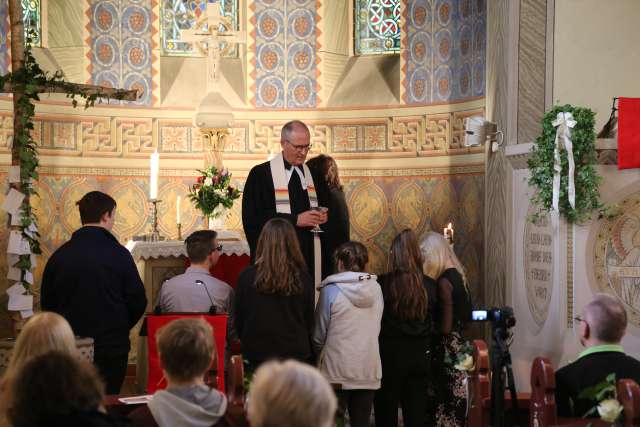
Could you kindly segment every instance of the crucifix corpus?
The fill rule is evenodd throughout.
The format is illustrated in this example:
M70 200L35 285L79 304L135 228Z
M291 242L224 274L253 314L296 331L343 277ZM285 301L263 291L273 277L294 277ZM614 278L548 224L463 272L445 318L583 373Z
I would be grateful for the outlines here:
M34 128L35 103L41 93L64 93L72 100L73 106L78 105L75 96L84 97L87 107L93 105L96 99L101 98L135 101L138 95L136 90L127 90L83 84L75 84L64 81L62 72L57 72L52 76L48 75L40 68L32 54L30 45L25 46L24 27L21 0L9 0L11 39L12 72L0 77L0 92L13 94L13 137L11 149L11 165L9 173L10 190L5 200L11 199L13 203L5 203L2 208L9 212L10 237L7 248L10 280L8 309L13 313L14 333L18 332L26 319L33 313L33 293L31 288L34 283L33 270L36 260L34 256L41 253L35 215L30 204L30 196L35 194L32 181L38 179L38 162L36 141L32 139L31 132Z
M206 83L207 91L196 112L194 123L199 128L204 140L204 157L205 167L215 166L219 171L222 167L222 156L229 131L233 124L232 108L220 93L219 83L221 71L220 66L222 54L230 49L236 43L241 44L246 43L246 33L241 31L234 31L231 18L223 15L220 3L207 3L206 13L199 18L192 29L183 30L181 34L182 40L193 44L196 49L207 58L207 66Z

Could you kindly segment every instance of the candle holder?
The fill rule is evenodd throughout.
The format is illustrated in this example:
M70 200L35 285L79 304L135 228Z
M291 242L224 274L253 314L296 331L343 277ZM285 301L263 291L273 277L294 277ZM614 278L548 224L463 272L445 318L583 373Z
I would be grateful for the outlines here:
M178 234L177 238L178 240L182 240L181 225L181 223L177 223L177 230Z
M152 230L148 240L154 242L164 240L164 237L161 236L158 227L158 210L157 205L162 201L158 199L149 199L152 204Z

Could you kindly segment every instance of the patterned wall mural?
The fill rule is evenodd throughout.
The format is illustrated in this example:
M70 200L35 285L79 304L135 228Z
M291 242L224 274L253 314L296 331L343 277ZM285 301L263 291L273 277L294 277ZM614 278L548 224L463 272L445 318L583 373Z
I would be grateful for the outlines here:
M0 75L6 74L10 69L10 39L9 37L10 33L9 20L8 1L1 1L0 4Z
M142 95L132 104L152 106L156 100L154 94L157 56L155 52L156 46L158 20L155 11L157 0L89 0L86 12L88 22L86 26L88 53L87 52L89 82L105 86L139 90ZM114 103L130 103L127 101L110 101Z
M254 81L251 85L251 102L255 107L276 108L310 108L320 104L317 95L319 70L317 53L319 49L317 24L320 18L317 12L320 5L318 0L256 0L250 4L250 44L249 49L253 54L250 77Z
M425 104L465 99L484 95L485 86L484 75L486 48L486 5L484 0L408 0L404 14L403 52L402 57L404 102L408 104Z

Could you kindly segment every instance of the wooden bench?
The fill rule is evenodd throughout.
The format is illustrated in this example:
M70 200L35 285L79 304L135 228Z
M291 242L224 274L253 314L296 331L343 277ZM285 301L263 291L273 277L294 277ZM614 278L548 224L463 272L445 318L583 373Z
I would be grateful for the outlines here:
M571 427L587 426L590 422L593 426L612 426L598 419L568 418L558 418L557 413L557 408L555 400L555 372L551 363L547 358L538 357L532 362L531 373L531 393L517 393L517 405L521 421L528 418L530 427L550 427L554 426ZM491 378L489 352L486 343L482 340L473 340L475 369L469 376L470 401L469 405L468 422L469 427L485 427L490 425L491 419ZM617 382L618 398L624 408L624 427L640 426L640 387L632 380L622 379ZM508 409L512 405L508 392L505 397L505 405Z

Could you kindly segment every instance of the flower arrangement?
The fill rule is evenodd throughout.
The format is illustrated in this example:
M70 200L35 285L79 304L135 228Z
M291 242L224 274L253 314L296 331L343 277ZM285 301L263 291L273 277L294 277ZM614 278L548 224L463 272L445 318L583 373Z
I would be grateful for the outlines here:
M218 170L214 165L206 169L197 171L201 174L197 179L197 182L191 186L189 197L197 209L201 211L204 216L208 218L215 218L221 215L225 209L232 208L234 201L240 197L240 190L231 185L231 175L227 169Z
M603 421L615 424L621 422L623 407L617 399L616 380L616 375L613 373L608 375L604 381L592 387L587 388L580 393L578 399L588 399L598 403L582 416L586 418L597 412L600 417Z
M444 361L447 365L451 366L456 370L468 373L474 371L475 367L475 363L473 357L473 346L466 340L462 345L459 350L455 355L451 355L450 353L446 352L444 357Z

